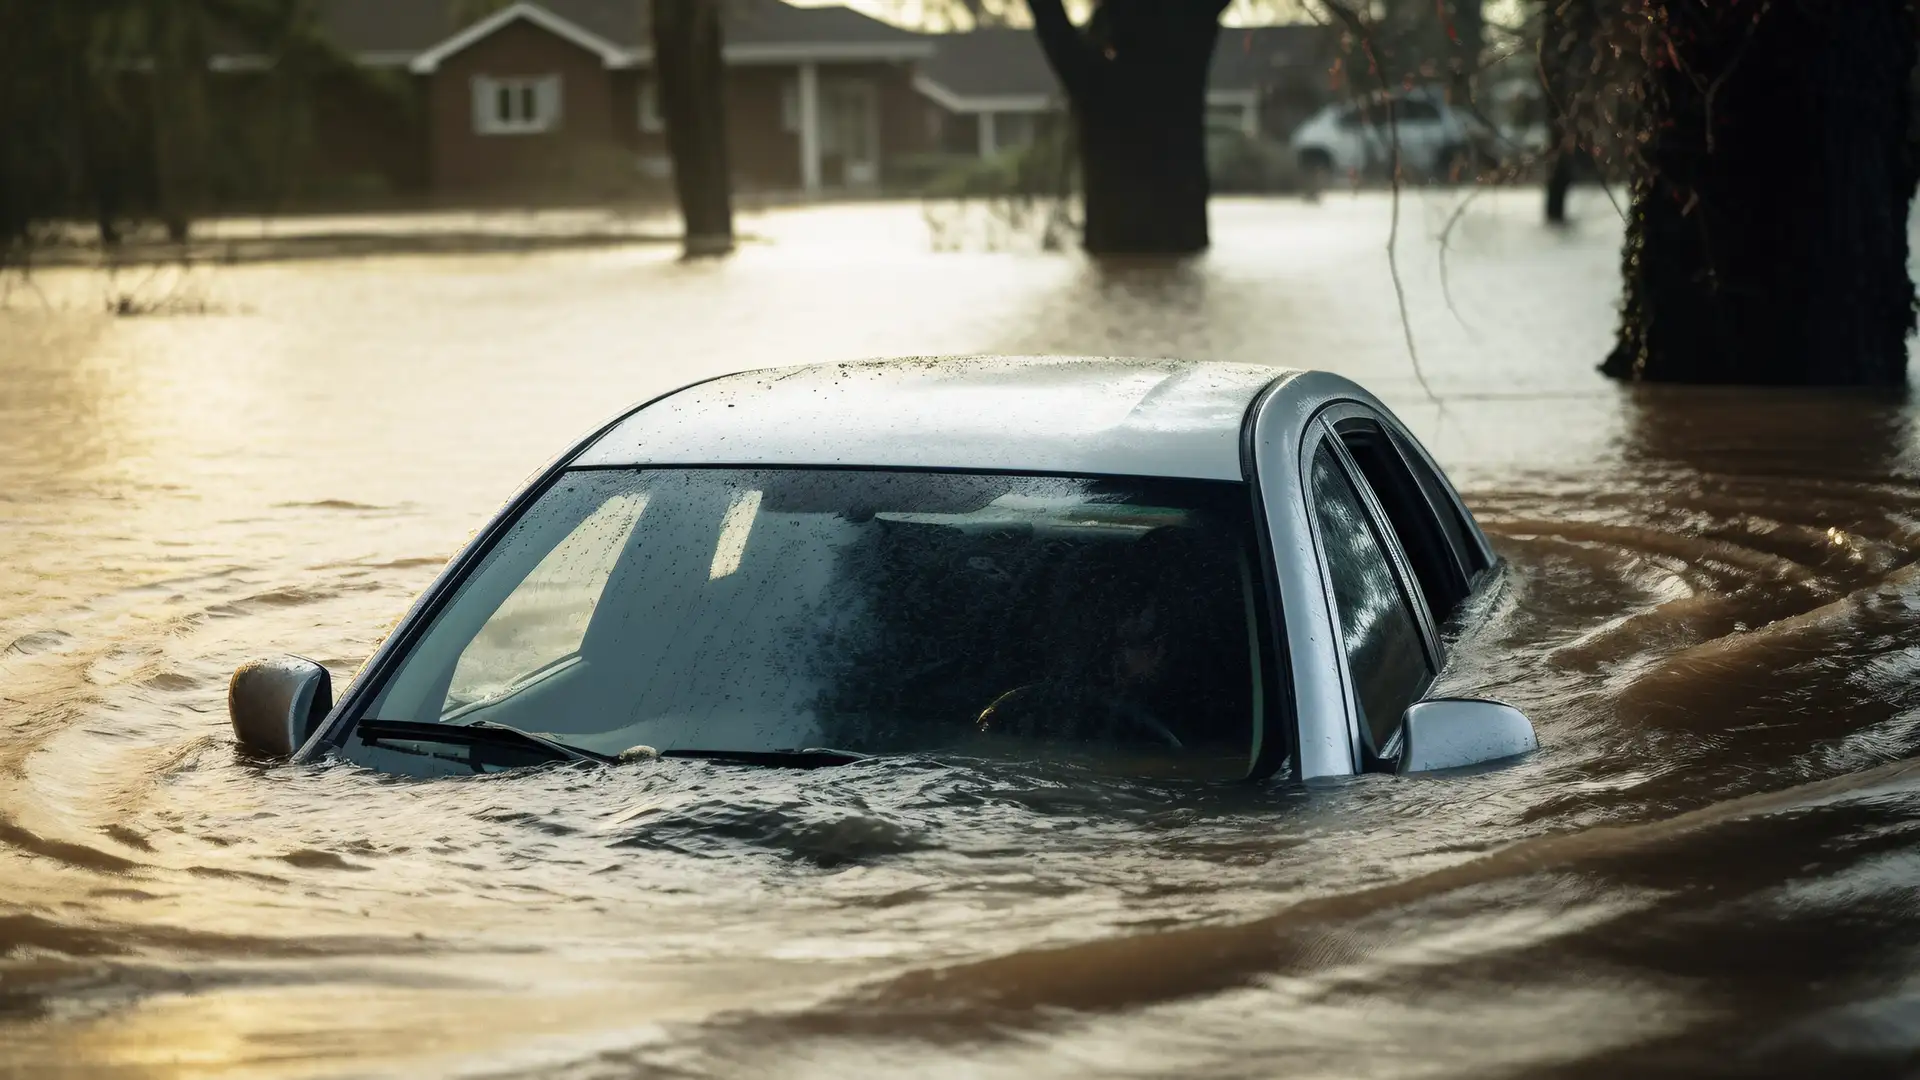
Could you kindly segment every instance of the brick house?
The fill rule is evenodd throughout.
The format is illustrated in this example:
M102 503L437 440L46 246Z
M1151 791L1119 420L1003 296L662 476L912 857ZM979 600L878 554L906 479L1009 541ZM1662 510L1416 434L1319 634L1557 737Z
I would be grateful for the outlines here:
M364 90L324 96L314 118L315 161L373 176L392 191L463 201L493 195L609 196L668 173L664 136L654 91L644 0L547 0L513 3L463 27L448 0L321 0L323 26L337 46L400 89L383 99ZM816 193L878 188L889 156L925 148L927 107L912 85L913 65L932 56L934 41L841 7L800 8L772 0L750 0L729 9L725 45L731 162L738 190ZM224 57L215 62L244 69L247 57Z

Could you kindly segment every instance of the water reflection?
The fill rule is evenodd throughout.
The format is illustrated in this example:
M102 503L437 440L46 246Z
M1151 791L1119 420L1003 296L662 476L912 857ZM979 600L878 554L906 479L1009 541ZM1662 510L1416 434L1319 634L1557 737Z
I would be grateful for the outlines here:
M1882 479L1891 475L1911 476L1915 465L1913 418L1907 396L1818 390L1790 392L1763 389L1668 386L1640 386L1629 391L1624 412L1629 426L1619 448L1628 464L1711 476L1730 472L1755 481L1772 476L1809 477L1818 480Z
M1399 267L1433 404L1413 377L1384 258L1384 201L1220 205L1214 253L1189 267L1091 266L1072 256L928 252L916 207L822 207L754 223L771 240L724 265L689 267L656 250L230 268L205 283L218 315L128 320L100 316L96 278L50 273L0 311L0 776L0 1059L20 1070L113 1070L134 1076L519 1070L544 1075L920 1072L962 1061L971 1074L1316 1075L1898 1075L1915 1054L1915 856L1920 595L1910 554L1920 519L1911 406L1902 402L1681 390L1621 392L1592 375L1611 326L1617 248L1611 225L1551 235L1532 226L1533 200L1482 198L1453 233L1447 303L1432 243L1453 205L1438 194L1405 205ZM1457 688L1497 689L1536 716L1545 752L1511 770L1459 780L1363 779L1323 790L1246 790L929 759L795 775L686 763L408 784L341 767L268 771L238 761L224 736L224 676L261 652L306 651L346 678L447 556L524 474L619 404L707 374L767 363L972 350L1169 354L1329 367L1355 375L1396 404L1458 479L1517 574L1486 636L1449 676Z

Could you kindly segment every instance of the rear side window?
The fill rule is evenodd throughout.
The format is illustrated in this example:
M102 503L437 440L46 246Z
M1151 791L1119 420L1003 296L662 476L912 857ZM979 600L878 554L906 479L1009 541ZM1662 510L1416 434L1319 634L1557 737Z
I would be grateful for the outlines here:
M1352 483L1329 446L1323 444L1314 457L1310 480L1315 520L1330 577L1342 648L1362 726L1373 754L1382 754L1396 732L1405 709L1419 698L1433 678L1418 620L1389 562L1387 550Z
M1472 533L1461 516L1462 512L1456 505L1451 490L1441 478L1425 464L1419 454L1403 447L1402 457L1412 472L1438 517L1440 523L1450 540L1469 580L1490 565L1480 547L1471 537Z
M1389 436L1379 425L1369 422L1350 422L1339 426L1342 440L1380 504L1413 571L1435 625L1446 622L1470 590L1469 577L1455 553L1464 543L1457 520L1453 520L1450 500L1433 501Z

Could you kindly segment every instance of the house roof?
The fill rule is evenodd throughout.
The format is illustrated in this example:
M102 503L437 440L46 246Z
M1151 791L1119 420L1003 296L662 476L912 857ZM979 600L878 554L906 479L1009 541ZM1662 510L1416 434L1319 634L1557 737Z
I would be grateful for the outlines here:
M955 112L1034 111L1050 107L1059 97L1058 84L1031 29L993 28L954 34L934 35L938 48L915 81L921 91L943 107ZM1209 94L1217 100L1255 96L1282 72L1318 67L1331 35L1319 24L1294 24L1275 26L1221 28L1210 72Z
M925 44L927 36L899 28L843 6L799 7L776 0L761 0L761 2L736 5L728 9L725 31L729 42L738 44L847 43L897 44L906 43Z
M1058 83L1032 30L1021 28L992 28L936 36L937 47L933 57L922 66L916 84L924 94L949 111L1029 111L1043 108L1059 95Z
M411 66L417 71L432 71L440 61L508 24L526 19L599 55L610 67L651 62L647 0L530 0L509 4L477 22L457 20L458 5L445 0L318 0L322 25L339 48L367 63ZM739 63L813 60L919 59L932 55L933 45L926 36L903 30L844 7L798 7L776 0L750 0L727 6L726 45L728 61Z

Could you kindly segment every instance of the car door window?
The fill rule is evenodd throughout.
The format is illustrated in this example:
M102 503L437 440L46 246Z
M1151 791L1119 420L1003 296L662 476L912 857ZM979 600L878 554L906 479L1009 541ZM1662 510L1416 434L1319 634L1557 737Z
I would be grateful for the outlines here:
M1469 593L1469 578L1456 553L1456 537L1447 530L1441 514L1451 515L1451 502L1435 505L1412 471L1395 441L1381 424L1371 420L1351 419L1336 424L1343 443L1382 510L1414 575L1434 624L1446 622Z
M1377 756L1387 752L1406 708L1419 698L1433 679L1420 622L1391 565L1386 546L1351 479L1329 443L1322 443L1313 459L1310 476L1313 514L1329 578L1349 684L1369 751Z

